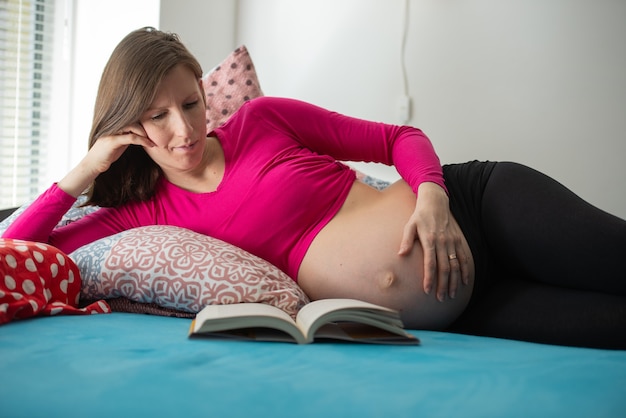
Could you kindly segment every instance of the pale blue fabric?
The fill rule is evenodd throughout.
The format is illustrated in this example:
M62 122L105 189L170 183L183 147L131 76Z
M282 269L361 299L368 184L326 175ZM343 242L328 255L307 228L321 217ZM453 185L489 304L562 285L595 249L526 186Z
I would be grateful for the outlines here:
M423 345L412 347L325 343L302 346L280 343L189 340L186 335L191 320L136 314L115 313L106 315L41 318L13 322L0 327L0 417L254 417L623 417L626 409L626 352L562 347L415 330Z

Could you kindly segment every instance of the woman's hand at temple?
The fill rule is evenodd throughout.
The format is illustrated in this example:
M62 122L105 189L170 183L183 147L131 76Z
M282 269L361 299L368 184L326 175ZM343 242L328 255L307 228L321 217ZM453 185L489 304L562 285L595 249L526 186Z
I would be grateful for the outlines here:
M469 260L470 254L469 246L458 224L450 212L448 196L442 188L434 183L422 183L418 190L418 197L415 210L405 227L399 253L404 256L410 252L416 239L420 240L424 253L424 291L428 294L436 287L437 298L441 301L445 300L447 296L454 298L461 282L468 285L470 272Z
M153 147L154 143L149 139L141 124L137 123L128 127L118 134L99 137L78 165L69 172L63 179L58 182L58 187L74 197L78 197L95 179L99 174L108 170L112 163L116 161L130 145L137 145L145 147Z

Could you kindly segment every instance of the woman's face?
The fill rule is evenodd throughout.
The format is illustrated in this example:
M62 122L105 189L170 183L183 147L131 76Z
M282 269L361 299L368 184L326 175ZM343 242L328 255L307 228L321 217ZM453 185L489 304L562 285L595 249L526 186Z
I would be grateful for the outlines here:
M145 147L146 152L161 168L167 177L202 170L201 164L206 140L206 122L205 107L201 82L187 66L177 65L165 76L160 85L154 100L147 110L142 115L140 121L148 137L155 145L154 147Z

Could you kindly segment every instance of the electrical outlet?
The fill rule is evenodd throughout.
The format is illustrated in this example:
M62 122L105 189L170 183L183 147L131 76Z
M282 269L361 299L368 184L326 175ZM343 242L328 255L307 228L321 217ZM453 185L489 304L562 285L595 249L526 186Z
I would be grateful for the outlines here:
M405 95L400 97L398 101L398 105L397 110L398 114L398 122L403 125L407 124L411 118L411 99L409 95Z

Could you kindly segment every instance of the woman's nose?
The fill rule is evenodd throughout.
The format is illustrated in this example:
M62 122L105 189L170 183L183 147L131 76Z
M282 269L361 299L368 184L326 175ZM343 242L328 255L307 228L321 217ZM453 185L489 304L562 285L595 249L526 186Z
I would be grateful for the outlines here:
M175 124L174 131L177 136L188 138L191 134L193 129L191 124L186 114L182 111L176 113L174 124Z

